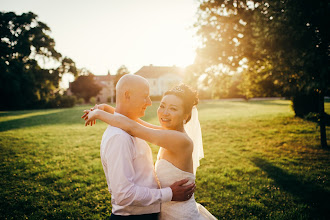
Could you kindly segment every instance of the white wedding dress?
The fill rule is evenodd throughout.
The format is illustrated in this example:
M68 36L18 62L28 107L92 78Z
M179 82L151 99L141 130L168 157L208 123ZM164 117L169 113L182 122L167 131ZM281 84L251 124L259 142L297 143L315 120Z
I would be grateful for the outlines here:
M178 202L172 201L161 204L161 210L159 219L164 220L207 220L212 220L216 219L208 210L201 205L195 202L194 195L188 200L183 202ZM158 159L155 164L155 168L158 179L162 188L171 186L175 182L184 179L189 179L188 184L195 182L195 175L191 173L182 170L178 168L171 163L164 159Z

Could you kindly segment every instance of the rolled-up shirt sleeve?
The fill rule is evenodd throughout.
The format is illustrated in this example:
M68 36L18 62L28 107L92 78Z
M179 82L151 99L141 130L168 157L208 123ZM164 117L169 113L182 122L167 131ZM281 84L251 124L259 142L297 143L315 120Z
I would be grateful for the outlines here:
M172 197L172 191L170 187L162 189L151 189L147 187L137 185L134 183L135 173L135 169L133 165L133 161L135 157L135 153L134 144L131 138L127 138L127 135L118 134L109 139L106 145L107 150L106 151L107 173L109 180L109 189L111 190L112 198L117 205L124 206L148 206L153 204L171 201Z

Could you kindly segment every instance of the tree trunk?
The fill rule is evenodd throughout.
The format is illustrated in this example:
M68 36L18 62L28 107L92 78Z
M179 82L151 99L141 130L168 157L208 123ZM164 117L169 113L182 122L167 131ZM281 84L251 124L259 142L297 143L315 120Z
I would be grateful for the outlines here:
M325 117L324 104L324 96L323 91L321 91L319 97L319 104L320 122L320 128L321 144L322 148L327 148L327 144L326 129Z

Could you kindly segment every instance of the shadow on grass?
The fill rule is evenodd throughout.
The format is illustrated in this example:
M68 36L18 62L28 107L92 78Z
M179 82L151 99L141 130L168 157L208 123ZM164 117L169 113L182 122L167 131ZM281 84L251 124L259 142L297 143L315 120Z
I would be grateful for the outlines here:
M4 117L13 116L25 114L32 111L28 110L23 110L21 111L1 111L0 113L0 117Z
M82 113L81 109L60 109L59 111L55 112L51 112L47 113L43 112L42 111L40 115L35 115L22 118L9 120L0 122L0 132L17 129L22 128L38 126L44 125L65 124L70 124L68 125L77 124L84 124L83 120L81 119ZM14 115L16 116L23 115L27 113L26 111L21 111L19 112L15 112ZM8 116L10 115L5 115Z
M330 192L312 182L303 182L296 176L274 165L268 161L261 158L256 157L251 160L254 164L262 170L266 172L270 178L274 180L274 183L285 191L291 194L297 201L305 204L311 207L310 212L310 217L320 219L330 219L329 200L330 196Z

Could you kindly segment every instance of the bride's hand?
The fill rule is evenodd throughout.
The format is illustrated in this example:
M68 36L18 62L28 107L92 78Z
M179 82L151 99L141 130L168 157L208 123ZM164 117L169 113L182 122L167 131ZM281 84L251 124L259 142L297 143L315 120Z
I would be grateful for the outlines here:
M85 118L87 114L91 111L92 111L96 109L105 110L103 109L105 108L100 105L96 104L94 107L89 110L84 110L84 115L80 118Z
M85 126L89 125L90 123L91 127L94 123L94 125L96 124L97 114L99 110L97 109L93 110L84 110L84 114L85 113L82 118L84 118L85 122Z
M86 119L86 117L90 111L92 111L98 109L104 110L104 107L101 105L95 104L95 106L89 110L84 110L84 114L81 118L85 119L86 121L85 117ZM94 123L94 126L96 124L96 120L94 120L92 124L91 122L91 127Z

